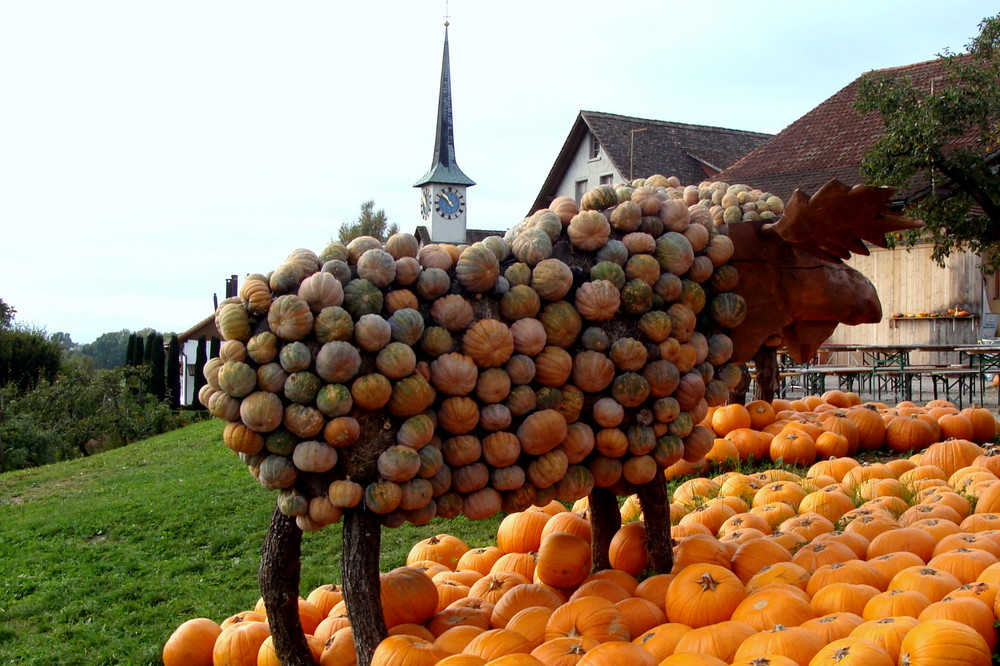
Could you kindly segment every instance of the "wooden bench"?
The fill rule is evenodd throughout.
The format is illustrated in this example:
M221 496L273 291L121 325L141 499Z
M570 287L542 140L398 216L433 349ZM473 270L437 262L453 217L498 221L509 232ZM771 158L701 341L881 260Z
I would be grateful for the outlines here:
M919 399L923 398L922 392L923 386L921 381L923 377L930 377L934 398L939 399L939 393L943 391L945 399L951 400L951 392L957 389L957 396L960 404L964 404L966 393L969 397L970 401L975 393L975 384L981 372L966 366L946 365L921 365L902 368L887 366L876 368L873 372L873 390L879 399L883 391L892 391L898 399L913 400L913 379L918 381Z
M932 382L934 399L939 399L939 386L943 391L945 400L951 400L951 390L956 389L959 408L963 408L966 394L967 394L971 405L975 396L977 383L980 383L982 373L980 369L957 366L952 366L945 368L940 368L929 372ZM981 402L984 396L980 395Z
M867 366L816 365L805 368L801 371L807 378L807 384L811 392L821 394L826 391L826 378L831 375L837 378L837 387L841 390L862 392L866 381L871 379L872 368Z

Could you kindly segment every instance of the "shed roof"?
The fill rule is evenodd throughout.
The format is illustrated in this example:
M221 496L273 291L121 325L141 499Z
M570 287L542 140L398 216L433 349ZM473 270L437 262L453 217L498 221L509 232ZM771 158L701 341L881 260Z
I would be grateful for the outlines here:
M861 114L854 107L858 86L863 74L794 122L772 138L715 176L714 180L748 184L787 199L796 188L812 194L833 177L849 185L866 182L860 170L863 155L883 133L882 117L877 113ZM891 75L908 77L915 86L929 88L945 76L943 60L934 60L875 71ZM902 196L912 192L917 186L912 186Z

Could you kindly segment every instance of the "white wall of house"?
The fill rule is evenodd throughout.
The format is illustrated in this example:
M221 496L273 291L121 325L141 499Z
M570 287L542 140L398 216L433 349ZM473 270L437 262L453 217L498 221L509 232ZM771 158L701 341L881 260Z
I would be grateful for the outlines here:
M180 402L181 405L191 405L197 402L197 397L194 392L195 380L194 374L198 343L198 339L189 339L182 344L180 349L181 359L181 384L183 391Z
M580 196L577 185L580 181L583 192L594 188L601 184L603 177L612 183L624 180L623 176L617 171L603 149L599 148L597 158L592 157L592 139L593 135L588 132L587 136L581 141L577 151L556 191L555 196L567 196L575 198L579 204ZM586 185L581 184L585 181Z

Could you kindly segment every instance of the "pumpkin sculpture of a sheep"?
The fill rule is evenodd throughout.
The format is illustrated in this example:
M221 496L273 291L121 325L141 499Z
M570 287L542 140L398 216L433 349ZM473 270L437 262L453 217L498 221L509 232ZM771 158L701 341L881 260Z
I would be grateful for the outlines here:
M342 577L360 663L366 664L386 632L380 598L378 559L381 527L465 515L473 519L589 496L594 530L594 563L607 567L607 547L620 519L614 497L638 493L646 519L650 569L670 570L671 555L664 469L682 459L696 463L712 447L714 435L700 423L711 406L724 404L744 375L741 366L764 345L781 340L797 358L809 358L839 323L876 322L882 317L877 295L867 279L839 262L853 253L867 253L864 241L885 247L885 233L919 225L889 210L890 190L830 183L810 198L798 191L788 203L745 186L710 183L682 188L676 179L653 176L628 186L595 188L578 204L564 196L511 228L503 238L493 236L471 246L423 245L410 234L396 234L383 243L369 236L329 245L320 253L296 249L273 273L248 275L237 297L221 302L215 318L225 343L204 369L208 383L198 398L227 424L222 438L266 488L280 491L264 549L260 580L277 653L286 664L312 664L297 616L299 547L302 532L343 521Z

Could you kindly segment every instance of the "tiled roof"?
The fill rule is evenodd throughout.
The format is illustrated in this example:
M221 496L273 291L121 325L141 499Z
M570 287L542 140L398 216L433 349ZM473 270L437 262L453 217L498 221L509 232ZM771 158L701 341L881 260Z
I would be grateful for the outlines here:
M744 183L776 194L786 200L797 187L812 194L833 177L849 185L864 183L865 179L859 171L863 155L884 131L881 117L879 113L860 114L854 107L858 84L863 77L859 77L780 132L768 141L713 178L731 183ZM900 67L876 70L887 74L909 77L915 85L928 88L943 76L942 60L933 60Z
M208 338L216 337L221 338L221 334L218 329L215 319L214 311L213 313L187 330L179 334L178 338L180 342L197 338L204 335Z
M604 151L619 173L628 179L630 172L637 178L657 174L677 176L683 183L697 183L707 179L712 174L723 169L770 138L769 134L624 116L592 111L581 111L578 116L529 213L548 205L583 139L591 132L597 137ZM631 147L634 130L634 153Z

